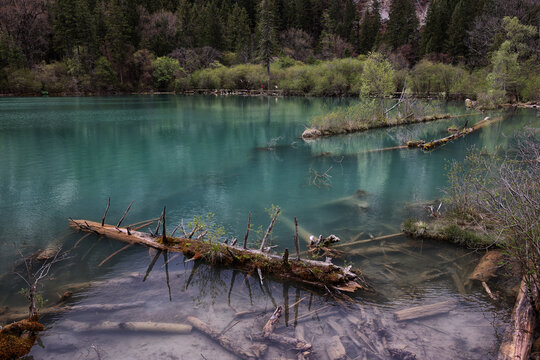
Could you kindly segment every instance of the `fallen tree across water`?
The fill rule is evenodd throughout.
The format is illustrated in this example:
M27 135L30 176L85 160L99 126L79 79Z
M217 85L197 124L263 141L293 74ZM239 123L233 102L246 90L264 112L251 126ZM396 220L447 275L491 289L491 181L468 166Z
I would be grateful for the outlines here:
M262 282L262 273L282 279L301 283L325 290L332 289L338 291L352 292L367 287L360 273L351 272L351 267L344 268L328 262L304 259L299 258L298 250L295 258L289 258L289 252L287 248L282 256L271 254L265 250L266 240L271 232L280 209L278 209L264 236L259 250L248 249L244 240L244 246L234 246L235 240L232 245L203 240L208 230L198 229L199 235L195 238L196 231L194 228L188 235L182 224L183 237L174 237L166 235L165 226L165 213L162 214L161 222L163 230L161 235L145 233L117 226L85 220L76 220L70 219L70 226L75 229L100 235L132 244L139 244L148 246L159 250L171 252L181 252L187 257L195 260L199 259L204 260L214 265L220 265L242 270L252 273L258 272ZM296 237L296 248L298 249L298 237Z
M462 129L455 132L450 135L443 138L434 140L427 142L423 140L412 140L407 143L408 148L420 148L427 151L443 145L449 142L458 138L463 137L475 131L499 121L502 120L502 117L498 117L493 119L487 117L482 120L471 127Z

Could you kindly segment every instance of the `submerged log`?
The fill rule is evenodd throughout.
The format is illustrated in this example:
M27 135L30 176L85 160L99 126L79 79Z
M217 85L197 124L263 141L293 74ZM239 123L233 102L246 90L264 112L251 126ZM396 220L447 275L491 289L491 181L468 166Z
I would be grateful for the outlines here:
M256 359L260 356L260 352L264 352L267 349L264 346L264 351L262 347L258 346L259 351L247 350L238 345L233 343L229 338L217 331L213 329L207 324L195 317L189 316L187 319L190 324L196 329L201 332L202 332L211 338L215 340L225 349L242 359L247 359L249 360Z
M473 271L469 276L468 279L473 280L477 280L483 282L488 280L495 275L496 271L500 268L501 264L500 264L504 257L503 251L499 250L491 250L483 256L480 260L478 264Z
M82 332L89 331L115 331L119 330L139 332L167 333L182 334L187 334L191 332L192 326L190 325L174 323L165 323L148 321L144 322L118 322L106 321L96 324L91 324L75 321L66 321L62 324L69 327L73 330Z
M515 306L513 310L510 324L507 329L498 353L497 360L524 360L528 359L534 339L534 333L536 322L536 312L530 297L538 299L534 286L531 290L524 279L522 280Z
M366 287L360 274L352 272L348 269L333 264L320 261L304 259L295 260L289 259L288 264L284 265L282 257L257 250L240 248L224 244L212 243L195 239L166 237L166 243L162 243L162 238L153 237L149 234L136 231L131 231L129 236L126 228L118 228L112 225L105 225L87 220L70 220L70 226L75 229L94 233L132 244L136 243L160 250L172 252L181 252L189 258L198 257L212 264L217 264L251 272L261 269L262 272L283 279L302 283L323 289L327 288L353 292Z
M347 356L346 351L341 341L339 336L335 335L337 336L333 336L330 340L330 344L326 347L327 354L329 359L332 360L343 360L347 359Z
M395 316L398 321L403 321L416 319L426 317L437 315L441 314L446 313L452 310L457 306L457 302L453 300L449 300L428 305L424 305L401 310L395 312Z

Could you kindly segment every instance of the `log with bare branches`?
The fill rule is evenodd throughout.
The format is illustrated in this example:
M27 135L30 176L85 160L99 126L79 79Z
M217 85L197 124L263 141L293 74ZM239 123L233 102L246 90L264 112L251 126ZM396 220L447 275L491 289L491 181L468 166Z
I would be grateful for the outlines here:
M127 229L110 225L84 220L76 220L70 219L70 226L78 230L97 234L132 244L140 244L164 251L173 252L180 252L189 258L199 258L211 263L251 272L258 271L283 279L298 282L324 290L331 289L353 292L366 286L361 274L353 272L348 269L326 262L304 259L291 259L285 264L281 256L268 253L263 251L210 242L192 238L195 233L194 231L184 237L175 237L167 236L164 243L162 236L156 237L150 234L132 230L128 233ZM274 215L266 233L267 239L279 213L279 208ZM216 256L215 251L219 251L220 256Z

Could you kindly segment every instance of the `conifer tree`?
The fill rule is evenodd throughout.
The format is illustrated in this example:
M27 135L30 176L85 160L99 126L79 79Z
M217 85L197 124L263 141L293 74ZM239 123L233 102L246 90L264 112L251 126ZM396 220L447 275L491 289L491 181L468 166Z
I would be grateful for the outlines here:
M273 54L274 56L276 45L276 39L271 0L261 0L258 9L258 21L257 25L258 39L258 52L259 58L263 63L267 69L268 81L268 89L270 84L270 65Z
M380 16L380 11L379 4L378 0L374 0L370 9L368 9L360 26L359 34L358 49L359 53L366 54L370 52L373 48L378 35L381 23Z
M387 28L387 40L390 45L396 48L406 44L412 44L415 40L417 36L419 23L416 15L415 6L412 0L393 0L390 9L389 18Z
M480 0L473 1L469 0L460 0L456 5L452 14L450 23L447 32L446 51L455 57L467 55L467 48L465 42L468 35L468 32L476 15L480 12L483 7L484 1Z
M246 59L249 55L248 53L251 34L249 24L249 18L245 9L237 5L239 4L234 4L227 20L226 33L226 37L227 49L236 53Z
M452 18L453 11L457 2L456 0L433 0L430 4L426 19L426 22L423 31L421 43L421 50L423 54L434 53L432 52L439 53L444 52L447 39L447 30Z

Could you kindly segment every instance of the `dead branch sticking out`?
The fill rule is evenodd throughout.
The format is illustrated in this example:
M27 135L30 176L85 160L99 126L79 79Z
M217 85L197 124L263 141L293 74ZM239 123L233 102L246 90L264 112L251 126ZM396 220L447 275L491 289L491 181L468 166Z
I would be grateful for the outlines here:
M134 201L132 201L129 205L128 207L119 221L116 226L116 228L120 227L121 224L125 218L131 207ZM104 226L104 223L101 225Z
M276 220L280 212L281 211L279 207L276 210L275 214L274 214L270 223L266 231L262 240L261 245L259 251L263 251L265 247L266 242L268 238L271 233L274 226Z
M104 226L105 222L110 206L110 196L108 199L108 204L105 211L104 215L102 219L101 226Z
M332 166L330 166L327 170L322 173L320 173L310 167L309 172L311 176L311 185L315 186L318 188L331 186L331 180L330 180L332 177L329 173L332 168Z

